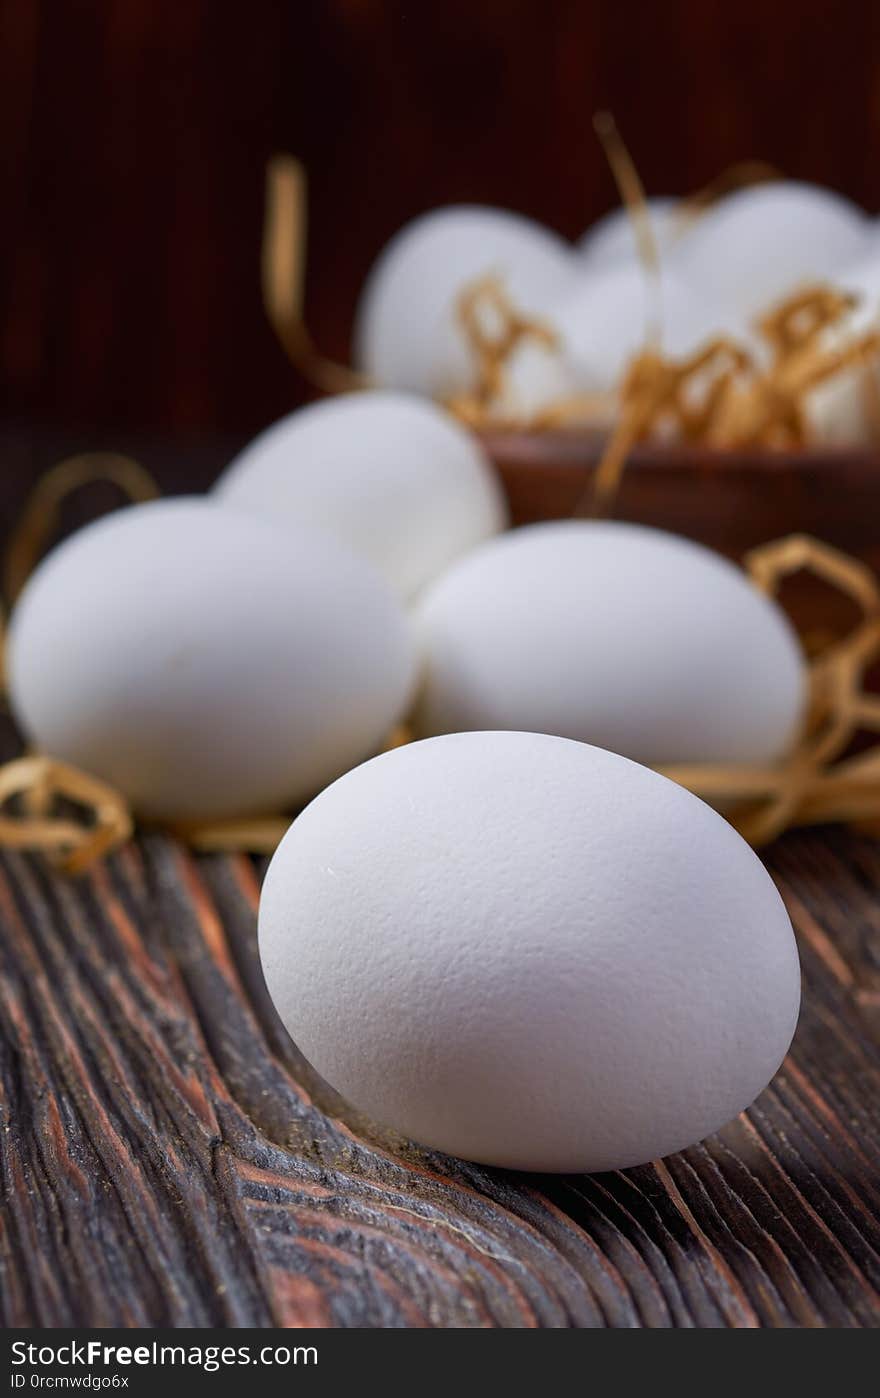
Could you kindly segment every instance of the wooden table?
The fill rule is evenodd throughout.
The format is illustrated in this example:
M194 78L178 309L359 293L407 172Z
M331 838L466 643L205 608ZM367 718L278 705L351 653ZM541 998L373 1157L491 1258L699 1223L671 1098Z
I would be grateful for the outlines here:
M838 830L788 835L767 854L797 930L805 977L805 1003L793 1050L776 1079L749 1111L711 1139L673 1158L620 1173L546 1178L491 1170L425 1153L375 1134L314 1080L280 1026L261 978L254 937L260 869L245 856L195 856L162 835L141 838L77 883L54 874L39 858L6 853L0 859L0 1068L3 1107L0 1320L7 1325L444 1326L462 1327L873 1326L880 1324L880 1054L880 842Z

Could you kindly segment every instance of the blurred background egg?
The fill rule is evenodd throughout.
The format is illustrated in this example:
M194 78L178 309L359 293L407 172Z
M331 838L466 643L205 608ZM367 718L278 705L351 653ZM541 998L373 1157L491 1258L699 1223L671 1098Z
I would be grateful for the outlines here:
M383 251L367 278L357 309L354 338L356 365L381 387L404 389L440 398L465 391L473 385L474 364L457 318L458 297L467 286L490 274L498 278L518 312L537 314L550 302L564 295L575 271L576 259L570 246L552 232L527 218L504 210L475 206L451 206L423 215L401 229Z
M425 594L417 615L426 668L414 724L420 736L478 729L520 729L556 734L596 744L651 765L696 762L766 763L783 756L798 733L806 697L805 665L799 642L782 610L754 587L740 569L702 546L658 530L612 522L571 521L527 526L494 540L458 563Z
M775 886L756 856L727 822L683 788L632 762L591 746L533 733L480 732L410 744L367 762L322 793L293 823L270 864L259 907L259 946L266 982L283 1024L319 1073L369 1117L430 1147L497 1166L544 1171L601 1171L634 1165L685 1147L716 1130L748 1105L774 1074L790 1044L798 1016L801 976L791 923Z
M139 814L152 818L211 819L268 812L300 802L352 765L377 751L407 703L415 670L410 635L398 604L378 573L328 536L275 527L197 499L177 498L128 508L92 524L64 542L36 569L14 610L8 644L8 677L13 711L24 732L37 747L110 783L125 795Z
M665 272L657 281L637 262L620 264L582 275L561 301L548 309L547 319L561 338L561 356L580 392L611 394L618 386L630 360L646 347L649 331L656 325L661 333L661 348L670 356L681 356L695 349L720 327L721 313L713 314L711 298L700 302L681 278Z
M738 315L753 316L765 311L803 283L836 279L841 269L870 251L870 222L857 205L830 190L795 181L776 181L745 188L720 200L692 223L689 230L677 243L669 262L696 295L710 297Z
M296 528L319 526L371 561L401 596L410 598L455 558L506 526L507 509L497 477L476 438L440 407L413 395L375 391L343 395L296 411L267 429L236 457L217 482L214 495L222 504Z

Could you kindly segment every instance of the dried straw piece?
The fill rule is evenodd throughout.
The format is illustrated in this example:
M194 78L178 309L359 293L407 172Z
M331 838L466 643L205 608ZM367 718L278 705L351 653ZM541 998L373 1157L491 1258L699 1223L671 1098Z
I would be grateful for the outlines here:
M846 637L829 645L812 663L810 673L810 704L804 732L787 760L775 768L754 768L732 765L683 765L663 769L665 774L709 801L735 801L729 818L751 844L761 845L791 826L832 821L872 820L880 818L880 745L851 758L843 755L858 730L880 733L880 699L861 690L864 671L880 653L880 586L869 568L845 554L806 536L797 534L754 550L744 558L744 566L758 587L772 595L786 575L806 568L851 598L861 610L861 620Z
M815 387L847 368L867 361L880 350L880 334L872 331L833 347L823 343L826 332L857 304L855 299L828 286L818 285L803 290L786 299L758 322L757 328L770 347L773 356L767 370L755 372L747 386L727 392L718 403L715 412L706 425L702 440L713 446L727 449L765 445L801 446L809 439L805 399Z
M640 261L646 275L646 287L652 300L648 315L644 345L646 350L657 349L662 341L662 299L660 259L649 212L645 190L635 165L610 112L599 112L594 117L594 129L601 143L625 207L629 215Z
M559 335L549 323L540 318L528 316L517 309L499 278L488 274L465 286L456 301L456 315L475 367L475 388L444 400L443 406L473 430L504 427L509 430L541 431L571 424L583 425L585 421L607 420L613 410L613 401L603 394L580 394L555 401L527 416L517 415L505 402L510 360L521 344L530 340L552 354L559 353Z
M54 860L65 873L76 874L83 872L106 853L129 839L133 828L127 805L116 791L87 773L45 755L34 755L15 760L0 767L0 846L44 852ZM50 813L59 797L89 811L92 818L90 825ZM22 798L23 812L10 815L7 804L15 797Z
M305 171L302 164L289 155L277 155L268 163L266 178L266 200L262 246L262 294L267 316L288 358L314 385L331 394L370 387L369 377L320 354L306 326L304 316L304 286L306 259L307 196Z
M57 529L60 510L69 496L87 485L104 482L114 485L133 502L143 502L157 497L160 491L152 475L132 458L118 453L90 452L70 457L57 464L43 475L28 498L6 550L3 571L5 595L9 604L16 599Z
M452 396L445 405L464 422L472 426L483 426L489 419L498 420L493 411L505 391L507 366L514 353L525 342L531 341L551 353L558 351L559 343L557 333L542 320L525 315L517 310L507 294L501 279L489 274L467 285L458 296L456 314L475 365L475 386L469 393Z
M621 391L621 409L617 422L605 447L593 478L575 509L574 514L588 513L599 516L608 513L616 497L629 454L634 445L665 424L669 424L686 440L697 440L717 410L717 405L730 391L737 378L749 369L751 362L747 353L727 338L718 336L681 361L674 361L651 349L644 350L631 361ZM700 400L692 400L688 391L694 381L710 375L710 381Z

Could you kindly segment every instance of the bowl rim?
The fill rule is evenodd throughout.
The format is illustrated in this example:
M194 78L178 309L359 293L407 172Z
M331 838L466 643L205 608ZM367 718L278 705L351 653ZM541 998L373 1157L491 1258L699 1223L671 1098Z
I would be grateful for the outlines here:
M739 449L721 449L696 444L646 442L633 447L629 464L640 469L658 469L682 466L722 471L728 469L778 473L831 467L839 471L877 472L880 481L880 446L809 445L801 448L750 447ZM492 427L478 430L476 435L492 459L505 466L548 466L573 469L583 469L595 466L607 439L605 433L598 431L551 428L536 430Z

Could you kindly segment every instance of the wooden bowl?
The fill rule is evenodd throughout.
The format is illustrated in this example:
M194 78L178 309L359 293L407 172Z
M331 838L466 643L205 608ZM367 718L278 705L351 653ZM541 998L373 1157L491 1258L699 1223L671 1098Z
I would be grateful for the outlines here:
M615 517L673 530L735 557L756 545L792 532L810 533L877 566L880 562L880 452L864 449L713 451L702 448L643 445L634 449L624 474L614 510ZM569 516L589 491L602 448L601 437L551 431L539 433L487 432L481 437L502 478L516 524Z
M646 444L632 451L612 513L618 519L651 525L687 536L738 560L753 547L792 533L806 533L859 558L880 574L880 451L864 449L831 449L723 451ZM481 437L502 478L516 524L569 517L588 497L603 444L600 436L549 430L541 433L485 432ZM851 616L852 607L813 580L801 580L792 590L794 616L799 625L839 630Z

